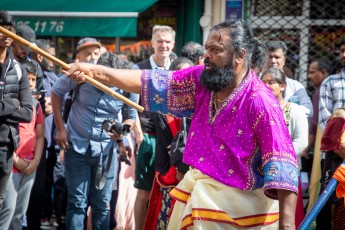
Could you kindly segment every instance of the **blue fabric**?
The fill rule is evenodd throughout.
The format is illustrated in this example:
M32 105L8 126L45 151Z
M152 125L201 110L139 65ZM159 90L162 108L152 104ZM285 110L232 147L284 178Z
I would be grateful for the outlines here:
M50 97L52 87L59 78L54 72L48 71L44 71L43 73L43 77L44 89L47 90L46 94L46 97Z
M318 111L313 111L313 108L311 100L304 86L299 82L295 80L286 77L286 81L287 85L284 94L284 100L287 101L295 103L302 106L303 111L305 112L308 118L310 118L313 116L313 112L317 112Z
M55 130L55 125L53 117L53 114L50 114L45 117L45 133L44 131L45 138L47 141L47 147L51 147L55 146L54 134ZM48 91L45 94L46 97L50 97L52 87L59 78L54 72L48 71L44 71L43 74L43 81L44 89Z
M329 76L322 83L320 88L319 111L319 124L322 131L324 131L327 122L332 113L338 109L345 106L345 69L342 69L341 73Z
M88 83L84 83L80 88L77 96L72 105L67 125L67 129L69 137L69 141L73 144L74 151L84 155L90 144L91 146L92 156L99 156L101 149L101 144L103 147L105 155L107 155L112 144L112 142L108 134L102 130L102 124L104 120L109 119L119 120L119 113L123 107L124 103L101 91ZM58 96L62 97L71 90L77 87L77 83L65 76L61 76L57 82L53 86L52 91ZM136 120L137 111L130 106L128 109L128 119ZM129 99L135 102L138 102L138 95L130 93ZM110 88L120 94L123 94L123 91L115 87Z
M109 205L113 183L116 175L114 174L115 170L118 166L118 162L116 156L113 156L112 163L110 168L108 177L103 189L101 190L96 189L95 184L95 177L99 161L99 157L91 157L91 150L89 147L84 156L71 149L70 147L65 154L65 171L68 190L67 223L66 221L67 229L83 229L86 212L88 205L91 205L92 209L92 229L109 229L109 214L110 212ZM103 170L105 170L108 158L109 157L103 157Z
M298 172L297 172L295 167L288 163L282 162L268 162L270 163L266 164L263 170L264 176L265 174L264 180L264 184L268 184L271 182L282 184L289 182L289 183L293 183L297 188L298 184ZM291 179L288 181L287 178Z

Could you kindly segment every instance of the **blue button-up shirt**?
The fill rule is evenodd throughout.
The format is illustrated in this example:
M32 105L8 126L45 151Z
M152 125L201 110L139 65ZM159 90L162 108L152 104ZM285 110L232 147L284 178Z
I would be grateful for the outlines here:
M107 119L114 119L119 121L119 113L124 105L123 102L101 91L88 83L84 83L79 89L70 111L67 126L68 138L72 145L75 151L81 154L85 154L87 148L91 145L92 156L99 156L102 147L104 150L104 155L108 154L111 147L114 144L110 137L102 128L103 121ZM76 82L63 75L53 86L52 91L58 96L62 97L71 90L77 87ZM126 114L122 115L127 118L135 120L137 115L137 111L129 106ZM137 103L139 95L130 93L129 99ZM114 87L110 88L119 94L123 94L123 90Z

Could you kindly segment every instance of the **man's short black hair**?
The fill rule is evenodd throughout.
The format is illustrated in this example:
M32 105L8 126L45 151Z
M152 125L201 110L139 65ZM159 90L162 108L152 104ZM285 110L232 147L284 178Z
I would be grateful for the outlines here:
M199 59L204 56L205 52L205 50L203 46L196 42L191 41L189 42L188 42L182 47L181 52L181 56L187 58L193 62L195 65Z
M269 41L265 43L265 45L268 51L273 51L278 49L282 49L285 57L288 49L285 43L286 42L280 41Z
M133 63L129 61L125 60L123 60L116 54L109 52L104 52L99 58L97 62L97 64L113 68L118 69L132 69L133 65Z
M4 25L3 26L5 25L14 27L14 22L13 18L10 14L9 15L7 11L0 11L0 25Z
M169 70L178 70L180 69L180 65L183 64L189 64L190 66L194 66L194 63L189 59L185 57L179 57L173 61L170 66Z
M36 42L38 47L41 49L45 50L45 51L49 48L55 48L55 45L51 40L47 39L38 39Z
M322 70L329 74L331 74L331 68L329 64L323 59L317 59L315 60L314 60L310 63L317 63L317 67L319 71L323 71Z
M32 74L37 76L38 72L37 74L37 69L33 62L29 60L25 60L21 62L21 64L27 72L28 74Z

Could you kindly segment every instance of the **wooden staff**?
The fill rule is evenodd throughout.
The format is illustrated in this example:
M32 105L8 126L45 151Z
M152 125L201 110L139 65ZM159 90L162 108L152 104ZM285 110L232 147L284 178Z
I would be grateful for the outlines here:
M62 68L67 71L71 68L68 64L53 56L41 49L35 44L31 43L19 36L11 32L4 28L5 27L0 26L0 32L10 38L19 42L23 45L29 48L33 51L43 56ZM134 108L140 112L141 112L145 109L122 95L115 92L111 89L103 84L97 81L85 74L83 74L85 81L94 86L100 90L122 101L128 105Z

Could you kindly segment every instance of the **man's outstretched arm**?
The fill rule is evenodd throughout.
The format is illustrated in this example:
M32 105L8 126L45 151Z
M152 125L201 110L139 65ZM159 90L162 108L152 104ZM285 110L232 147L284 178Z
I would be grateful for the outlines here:
M115 69L107 67L100 65L95 65L87 63L76 63L71 65L70 71L64 71L65 74L72 79L73 79L79 83L84 82L85 78L83 77L83 73L88 74L92 78L104 84L117 87L129 92L140 94L141 92L141 80L142 70L133 70Z

